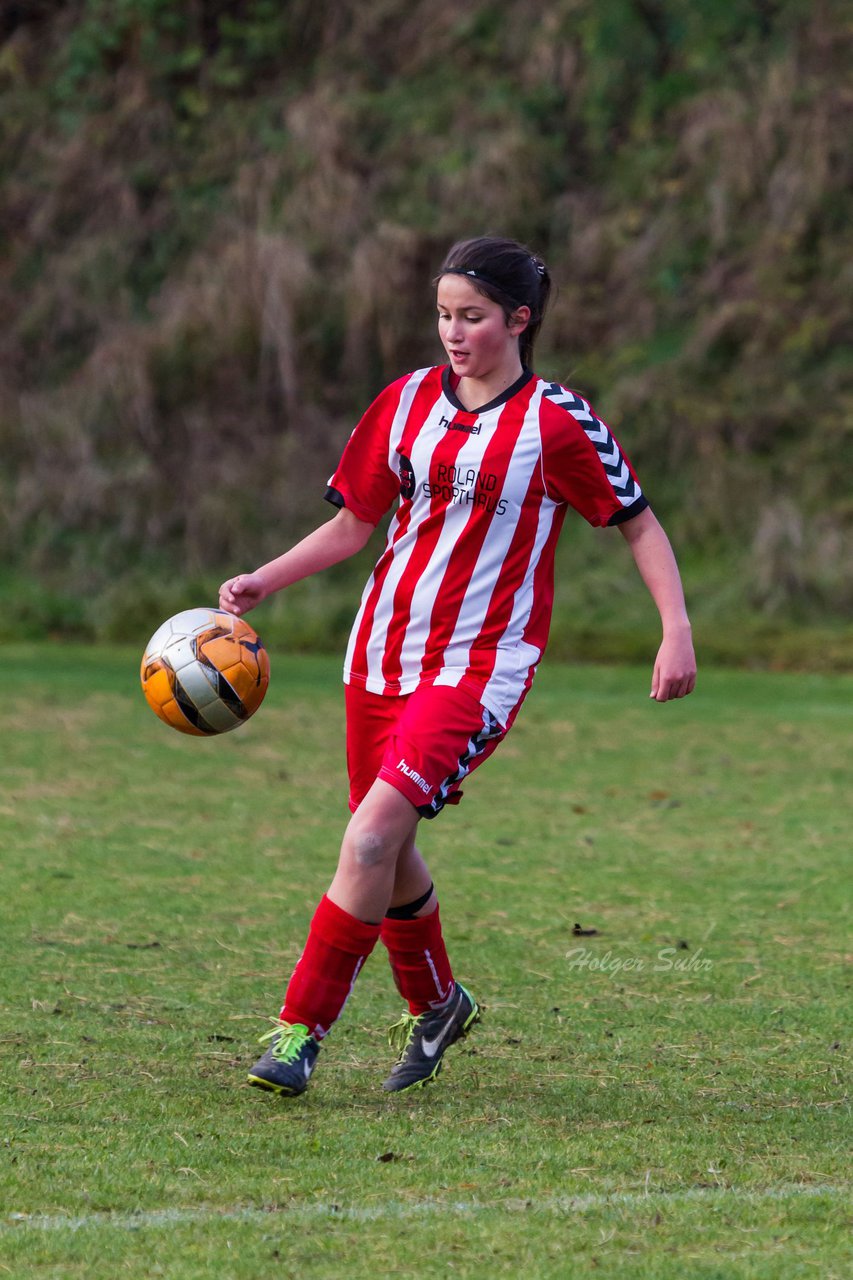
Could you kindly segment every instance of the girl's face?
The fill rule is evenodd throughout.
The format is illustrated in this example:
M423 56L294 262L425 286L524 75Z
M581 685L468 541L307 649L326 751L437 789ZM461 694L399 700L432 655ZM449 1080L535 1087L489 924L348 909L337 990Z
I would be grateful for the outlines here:
M522 306L508 319L498 303L480 293L471 282L459 275L449 274L440 278L437 291L438 325L439 334L454 373L462 377L483 381L499 375L507 378L507 386L520 374L519 337L530 318L530 308Z

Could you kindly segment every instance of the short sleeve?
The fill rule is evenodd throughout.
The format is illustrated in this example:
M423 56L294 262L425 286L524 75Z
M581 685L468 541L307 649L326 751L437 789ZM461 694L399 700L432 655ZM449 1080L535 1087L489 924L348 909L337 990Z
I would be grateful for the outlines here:
M543 393L541 415L544 480L546 491L553 500L568 503L592 525L597 527L619 524L639 514L648 504L631 464L612 432L581 397L557 384L550 384Z
M390 433L400 396L401 382L387 387L366 411L350 437L338 466L331 478L325 497L336 506L349 508L359 519L375 525L380 521L400 492L400 478L390 464Z

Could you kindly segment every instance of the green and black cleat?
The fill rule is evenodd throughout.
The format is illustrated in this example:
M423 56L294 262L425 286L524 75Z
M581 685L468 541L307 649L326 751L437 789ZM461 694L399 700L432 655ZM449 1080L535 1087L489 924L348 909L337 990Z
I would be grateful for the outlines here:
M284 1096L293 1097L303 1093L307 1087L321 1046L309 1033L306 1026L277 1021L274 1029L261 1037L261 1042L271 1040L270 1046L248 1074L248 1083L254 1086Z
M457 983L449 1001L443 1009L428 1011L416 1017L407 1011L389 1030L389 1042L401 1055L383 1085L385 1091L399 1092L424 1086L436 1078L440 1070L444 1053L448 1047L466 1035L470 1029L480 1018L480 1010L475 1000L465 988Z

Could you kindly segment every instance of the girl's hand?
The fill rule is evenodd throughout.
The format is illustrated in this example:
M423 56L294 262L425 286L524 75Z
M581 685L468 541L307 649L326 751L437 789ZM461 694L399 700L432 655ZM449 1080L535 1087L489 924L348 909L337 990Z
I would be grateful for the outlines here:
M224 582L219 589L219 607L237 616L241 616L255 607L265 599L268 593L264 580L259 573L253 572L239 575Z
M653 673L650 697L660 702L685 697L694 690L696 678L696 662L689 628L672 636L665 636L657 655Z

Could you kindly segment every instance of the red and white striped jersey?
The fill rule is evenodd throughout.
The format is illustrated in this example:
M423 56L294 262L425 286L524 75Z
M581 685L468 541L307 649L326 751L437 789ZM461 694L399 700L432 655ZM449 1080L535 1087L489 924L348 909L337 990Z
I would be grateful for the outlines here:
M347 649L344 680L378 694L395 695L411 692L423 681L466 687L505 726L530 685L547 641L552 609L554 550L568 505L596 527L632 518L647 506L632 468L610 431L579 395L527 372L497 399L474 412L466 410L453 393L456 382L447 365L415 371L387 387L366 412L351 437L325 497L375 525L397 499L384 550L364 590Z

